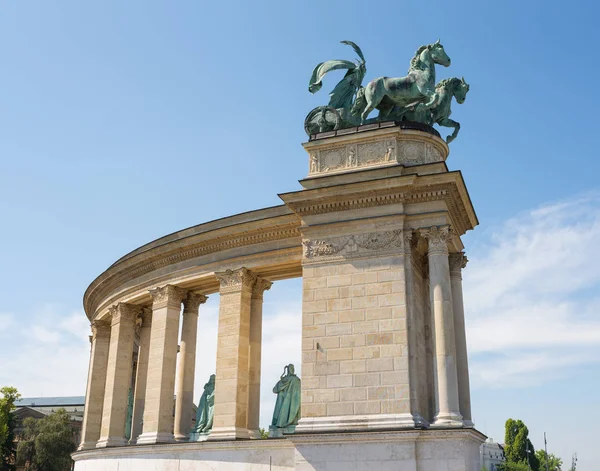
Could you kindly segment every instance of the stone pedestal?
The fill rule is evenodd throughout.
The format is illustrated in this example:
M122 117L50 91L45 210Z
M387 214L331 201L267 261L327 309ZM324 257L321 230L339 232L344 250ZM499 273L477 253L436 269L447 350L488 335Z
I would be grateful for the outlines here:
M451 428L464 427L459 405L457 370L464 366L458 365L449 266L449 253L462 251L461 234L478 224L460 174L448 171L444 162L448 154L448 146L437 135L390 126L339 131L336 136L312 141L303 145L309 154L309 176L300 182L304 190L279 196L300 217L303 248L302 416L296 434L411 429L432 425ZM441 232L448 235L440 241L437 237Z

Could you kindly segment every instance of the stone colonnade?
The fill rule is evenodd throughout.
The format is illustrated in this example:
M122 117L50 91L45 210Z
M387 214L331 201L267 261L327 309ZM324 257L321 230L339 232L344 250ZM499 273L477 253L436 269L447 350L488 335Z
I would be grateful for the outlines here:
M120 302L109 309L109 319L94 320L92 324L91 348L84 417L80 450L132 444L149 444L188 440L193 418L194 385L198 314L199 308L208 299L205 295L168 284L151 290L152 306L147 306ZM220 282L221 297L216 371L215 422L210 439L258 438L262 317L263 292L271 287L271 283L244 268L215 274ZM133 391L133 407L130 439L126 438L129 391ZM173 398L175 394L175 413L173 422ZM180 318L182 318L181 338L179 339ZM137 350L136 372L133 359Z
M467 260L463 252L449 253L449 243L455 236L448 226L433 226L404 232L402 268L392 268L389 274L339 275L333 271L325 284L314 279L316 291L323 290L323 294L343 278L377 286L352 286L346 301L324 303L338 312L320 316L326 324L321 330L326 337L303 343L303 423L332 424L339 423L339 416L351 415L403 414L411 419L402 423L400 415L392 417L398 428L429 424L433 427L472 427L461 274ZM119 303L109 309L109 319L95 320L92 325L91 351L85 411L80 449L188 440L192 423L198 312L207 299L205 295L168 284L151 290L152 306ZM240 438L258 438L260 391L262 312L263 294L272 284L246 268L214 273L220 286L214 425L208 440L228 440ZM355 292L376 294L378 305L372 309L365 303L367 322L360 315L362 310L344 311L346 304L357 305ZM134 392L131 437L126 439L125 426L130 388ZM326 362L313 366L311 358L324 354L320 351L306 355L308 349L329 349ZM418 277L427 287L421 295L429 298L427 304L417 300ZM420 346L424 325L428 325L430 340L427 350ZM305 335L319 326L305 326L316 315L304 310ZM388 319L382 314L395 308L400 318ZM420 275L416 259L423 256L426 269ZM380 326L376 334L360 331L367 324L370 329ZM399 288L390 295L384 288L386 283ZM400 395L392 397L380 394L392 389ZM133 372L133 352L137 350L137 368ZM424 375L431 379L431 386L424 386ZM416 251L417 240L427 248ZM378 269L377 257L368 263ZM181 338L177 337L182 318ZM176 399L173 422L173 395Z

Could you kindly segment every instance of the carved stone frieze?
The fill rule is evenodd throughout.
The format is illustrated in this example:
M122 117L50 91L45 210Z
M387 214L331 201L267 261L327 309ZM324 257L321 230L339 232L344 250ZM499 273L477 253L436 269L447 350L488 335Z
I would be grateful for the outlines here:
M215 275L220 283L220 294L231 292L239 291L243 289L252 289L253 286L256 280L256 275L244 267L234 270L227 270L223 272L216 272Z
M165 285L165 286L156 288L149 290L149 292L153 299L153 308L160 307L164 305L180 306L187 293L187 290L181 288L173 285Z
M393 163L408 165L424 164L444 161L443 144L438 146L432 142L413 135L400 135L400 137L387 135L356 143L330 145L309 150L309 175L339 172L352 168L359 168L386 165Z
M466 267L468 260L464 252L459 252L457 253L453 253L449 254L449 261L450 277L462 277L462 269Z
M305 263L313 261L318 262L339 259L361 257L367 255L394 253L404 250L403 230L396 230L333 238L329 240L304 240L303 242Z
M183 304L184 308L183 311L184 314L190 313L198 315L198 310L200 305L205 303L208 299L208 297L202 294L198 294L190 292L188 292L186 297L183 300Z
M420 235L428 240L428 255L439 254L448 254L448 248L447 243L455 236L453 231L450 226L434 226L424 229L420 229Z

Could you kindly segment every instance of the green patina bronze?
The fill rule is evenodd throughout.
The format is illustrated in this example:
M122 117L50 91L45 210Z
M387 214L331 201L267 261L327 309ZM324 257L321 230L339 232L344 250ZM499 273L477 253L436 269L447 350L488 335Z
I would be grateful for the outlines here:
M301 380L295 374L295 368L293 364L289 364L284 369L284 371L278 382L273 389L273 393L277 394L277 398L270 428L270 436L277 436L282 433L293 433L300 417L300 404Z
M133 407L133 395L132 390L133 389L129 388L128 395L127 412L125 428L125 437L127 440L131 440L132 425Z
M309 92L315 93L322 88L322 81L326 74L332 71L342 69L348 70L344 77L331 92L328 105L315 108L305 118L305 129L308 135L382 121L412 121L429 125L437 124L441 126L454 127L454 131L447 139L447 143L456 138L460 124L450 119L452 97L456 97L457 103L463 103L469 88L464 79L446 79L436 85L436 64L448 67L451 61L439 40L434 43L420 47L410 62L407 76L397 78L383 77L376 78L363 87L362 82L366 73L366 61L360 47L350 41L341 41L353 48L360 59L354 62L343 60L326 61L317 65L313 71L309 85ZM368 118L369 114L376 109L380 112L376 118Z
M214 414L215 388L215 376L213 373L210 377L208 382L204 386L204 391L199 402L196 415L196 422L194 427L190 433L190 441L196 441L201 434L208 434L212 428L213 424Z

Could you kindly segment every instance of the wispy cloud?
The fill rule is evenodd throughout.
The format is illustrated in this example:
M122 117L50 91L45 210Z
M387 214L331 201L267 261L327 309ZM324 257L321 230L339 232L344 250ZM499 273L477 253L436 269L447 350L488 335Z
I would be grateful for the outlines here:
M589 351L600 346L600 295L597 288L600 283L600 194L589 194L541 207L521 214L498 227L488 241L479 245L469 254L470 262L464 274L465 298L472 379L476 386L505 386L524 385L565 374L568 368L591 361L600 361L597 356L590 356Z

